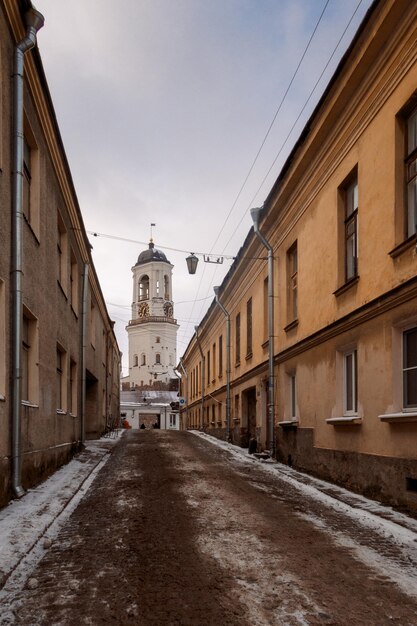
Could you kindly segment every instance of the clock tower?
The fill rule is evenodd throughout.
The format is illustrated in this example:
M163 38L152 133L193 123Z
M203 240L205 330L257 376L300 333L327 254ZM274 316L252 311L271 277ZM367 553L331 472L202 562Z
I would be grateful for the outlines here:
M133 277L133 295L131 319L127 327L129 348L129 383L138 387L153 385L158 381L164 383L169 383L170 379L175 378L174 369L176 362L176 342L178 326L173 316L172 285L172 272L173 266L162 251L156 249L151 238L148 248L139 254L137 262L132 269Z

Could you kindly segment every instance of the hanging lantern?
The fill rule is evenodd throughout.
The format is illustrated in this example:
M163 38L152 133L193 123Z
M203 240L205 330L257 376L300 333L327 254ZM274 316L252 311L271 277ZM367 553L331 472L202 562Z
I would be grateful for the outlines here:
M196 272L197 267L198 263L198 257L196 257L194 253L191 253L186 259L187 266L189 274L195 274Z

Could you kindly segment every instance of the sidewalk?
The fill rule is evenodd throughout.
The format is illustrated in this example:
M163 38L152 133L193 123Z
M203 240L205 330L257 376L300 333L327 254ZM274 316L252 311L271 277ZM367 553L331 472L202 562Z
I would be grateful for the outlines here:
M248 449L231 444L199 431L190 431L195 435L207 440L214 445L229 451L236 459L246 463L261 463L267 471L271 472L297 489L315 497L325 504L334 508L342 508L352 516L361 517L374 516L403 527L417 534L417 520L380 503L328 482L303 473L270 459L265 461L248 454Z
M108 460L112 449L117 443L123 431L119 431L114 438L104 437L99 440L87 441L85 449L71 461L57 471L48 479L35 488L28 490L21 499L12 501L0 511L0 592L5 585L10 576L18 568L22 570L22 577L29 566L41 558L44 550L49 546L51 541L68 518L92 483L96 475Z

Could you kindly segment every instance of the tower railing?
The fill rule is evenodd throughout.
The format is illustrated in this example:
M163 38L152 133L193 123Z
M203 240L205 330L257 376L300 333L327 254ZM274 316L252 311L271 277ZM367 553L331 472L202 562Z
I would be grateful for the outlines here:
M138 325L150 322L159 322L168 323L176 325L177 324L177 320L173 318L164 316L146 316L148 317L139 318L131 320L130 320L128 324L129 326Z

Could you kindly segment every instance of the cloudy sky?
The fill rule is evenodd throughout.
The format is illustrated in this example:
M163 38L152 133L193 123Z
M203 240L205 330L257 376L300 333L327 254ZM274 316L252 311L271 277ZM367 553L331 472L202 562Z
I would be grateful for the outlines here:
M179 321L178 356L182 354L195 328L213 298L213 285L220 284L232 261L225 259L223 265L206 264L201 257L196 276L187 275L185 258L190 251L235 256L251 225L249 207L262 205L286 158L372 0L117 0L36 0L35 5L45 15L45 25L38 35L38 43L87 230L112 237L91 237L94 261L124 357L125 374L127 363L127 334L124 328L130 317L132 290L131 268L150 237L150 223L155 223L154 240L175 266L173 285L176 317ZM270 128L265 144L256 156Z

